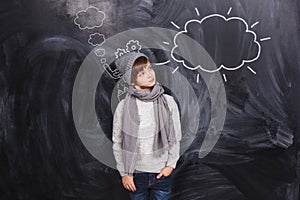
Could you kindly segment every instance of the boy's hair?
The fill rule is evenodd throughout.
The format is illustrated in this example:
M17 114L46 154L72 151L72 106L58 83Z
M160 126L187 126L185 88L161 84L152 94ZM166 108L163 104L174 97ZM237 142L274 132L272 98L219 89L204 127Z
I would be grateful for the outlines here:
M144 68L146 68L148 60L146 57L142 56L138 58L137 58L133 64L131 74L131 83L135 83L136 85L136 81L138 73L144 70Z

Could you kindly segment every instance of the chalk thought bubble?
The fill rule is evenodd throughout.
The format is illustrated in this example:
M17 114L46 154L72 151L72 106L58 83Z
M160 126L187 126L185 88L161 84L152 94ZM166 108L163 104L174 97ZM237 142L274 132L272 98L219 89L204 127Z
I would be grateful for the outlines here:
M93 46L101 46L105 41L105 36L103 34L97 33L93 33L95 34L92 34L89 36L88 43Z
M76 13L76 18L74 19L74 23L82 30L89 29L93 29L97 27L101 27L105 18L105 13L97 8L92 6L90 6L84 10L78 11L80 12Z
M249 29L249 27L245 20L239 17L231 17L227 18L219 14L213 14L205 17L200 20L196 19L193 19L186 22L183 30L179 32L173 38L174 46L171 52L171 55L174 60L181 63L188 69L193 70L199 69L210 73L219 71L220 69L231 70L236 70L242 67L246 63L250 63L255 61L259 58L261 51L261 45L257 40L257 36L255 32ZM213 69L209 66L203 66L199 63L192 66L176 55L179 52L186 53L179 48L185 44L181 44L182 39L181 38L184 34L189 35L196 35L193 38L199 41L199 42L211 56L217 65L217 69Z

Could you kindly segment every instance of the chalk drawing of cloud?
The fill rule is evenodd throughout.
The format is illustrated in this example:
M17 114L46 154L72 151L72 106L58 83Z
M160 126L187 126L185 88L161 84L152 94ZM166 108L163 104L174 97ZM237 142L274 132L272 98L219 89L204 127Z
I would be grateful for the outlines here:
M81 30L88 29L93 29L97 27L101 27L105 18L105 13L97 8L92 6L90 6L84 10L80 10L80 11L76 13L76 19L75 17L74 22Z
M103 57L105 54L105 49L99 48L97 48L94 52L97 57Z
M260 57L261 49L261 45L257 40L257 36L255 32L249 29L249 27L245 20L239 17L232 17L226 18L225 16L218 14L212 14L205 17L200 20L196 19L192 19L186 22L183 30L179 32L174 36L173 40L174 46L171 51L171 57L177 62L182 63L185 68L192 70L200 69L206 72L212 73L221 70L219 69L232 70L236 70L242 67L246 63L250 63L256 61ZM243 28L245 36L243 37L247 37L249 42L245 48L245 44L241 44L241 48L234 48L236 52L231 52L233 57L234 56L242 55L237 50L246 49L255 49L254 53L249 54L245 54L236 62L232 64L228 62L222 62L222 59L218 65L217 69L211 69L207 66L202 66L199 64L192 66L188 64L182 59L176 57L176 51L180 51L180 37L184 34L189 34L189 26L203 26L205 23L207 27L213 27L208 24L210 19L216 19L224 23L230 24L231 23L239 23L239 26L244 26ZM222 32L222 30L219 31Z
M92 34L89 36L88 43L93 46L101 46L105 41L105 36L103 34L97 33L93 33L95 34Z

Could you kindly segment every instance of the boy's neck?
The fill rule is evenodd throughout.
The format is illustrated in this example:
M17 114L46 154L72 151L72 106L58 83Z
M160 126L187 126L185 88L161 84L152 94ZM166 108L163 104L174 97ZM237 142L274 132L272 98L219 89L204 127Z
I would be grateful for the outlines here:
M139 90L146 90L151 91L153 87L149 87L137 86L136 85L133 87Z

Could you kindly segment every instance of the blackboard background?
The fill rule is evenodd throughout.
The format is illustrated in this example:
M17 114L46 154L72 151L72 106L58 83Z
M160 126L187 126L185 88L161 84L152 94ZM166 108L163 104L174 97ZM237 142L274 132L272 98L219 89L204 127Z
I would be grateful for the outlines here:
M79 66L92 48L87 42L88 35L93 32L80 30L73 22L76 12L90 5L96 6L108 15L103 26L97 29L107 37L128 29L146 26L157 26L176 30L169 22L174 21L182 27L187 20L196 16L194 8L198 7L201 17L213 13L226 13L232 6L232 14L242 17L250 23L261 22L255 27L260 38L271 36L271 40L262 43L262 54L258 61L251 65L257 71L256 76L244 68L226 74L228 81L225 85L228 103L228 111L222 136L211 153L203 159L199 159L196 151L201 143L209 112L203 113L203 128L188 152L181 157L174 177L172 199L207 199L211 200L278 199L294 200L299 198L299 112L300 106L299 87L300 40L299 35L300 1L258 0L172 1L156 0L113 1L27 0L3 0L0 4L0 18L1 22L0 77L1 94L0 103L1 130L0 135L0 199L128 199L126 192L122 187L118 172L103 165L89 154L78 137L72 117L72 88ZM111 94L112 80L106 75L102 80L103 84L107 83L107 91L97 91L97 101L103 102L103 108L109 101L100 101ZM108 109L100 118L107 136L111 137L112 114ZM203 106L210 107L204 83L193 85L203 99ZM188 78L192 77L192 71L181 68L180 72ZM223 46L215 46L217 50L222 53ZM101 108L102 104L98 104L97 110Z

